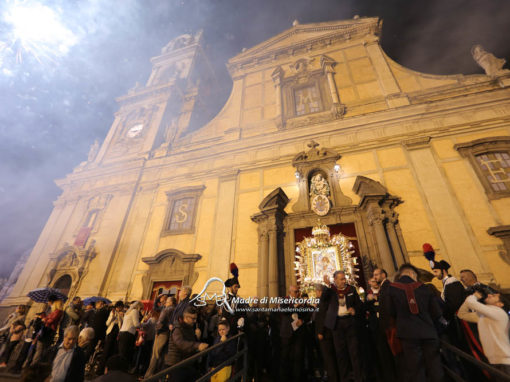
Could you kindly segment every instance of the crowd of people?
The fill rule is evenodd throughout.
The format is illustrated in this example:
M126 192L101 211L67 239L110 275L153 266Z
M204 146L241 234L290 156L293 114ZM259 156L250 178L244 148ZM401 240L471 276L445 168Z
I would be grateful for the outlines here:
M151 377L159 372L211 347L207 355L172 372L169 381L193 381L212 369L218 371L210 380L214 382L226 381L242 366L240 360L230 361L241 345L248 348L247 381L317 381L340 382L448 381L444 366L467 381L498 381L497 377L448 352L440 350L440 340L445 341L510 376L509 316L499 293L490 287L479 283L474 271L461 270L459 280L449 274L450 265L445 261L435 261L432 246L425 244L424 251L431 264L432 275L442 282L443 288L440 293L430 281L431 273L419 270L410 264L403 264L390 281L386 270L379 268L374 270L366 293L358 294L357 288L348 284L346 274L340 269L313 288L313 301L296 286L290 286L287 302L273 309L263 309L255 302L249 306L236 301L240 285L237 272L226 282L228 309L213 303L198 307L194 305L191 287L184 286L175 294L160 294L149 309L141 301L108 303L101 299L85 306L79 296L74 298L64 308L63 301L50 295L46 309L39 312L27 323L25 306L19 306L0 330L5 339L0 360L0 367L21 375L22 381L82 381L86 378L98 381L134 381ZM238 332L243 332L245 336L232 339Z

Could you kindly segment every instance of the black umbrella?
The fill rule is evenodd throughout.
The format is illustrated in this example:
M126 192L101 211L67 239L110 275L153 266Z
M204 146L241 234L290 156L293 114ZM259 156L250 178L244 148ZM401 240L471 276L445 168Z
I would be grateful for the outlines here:
M53 297L59 299L65 302L67 300L67 296L57 289L46 287L44 288L38 288L29 292L27 296L36 302L43 303L48 302L49 297Z

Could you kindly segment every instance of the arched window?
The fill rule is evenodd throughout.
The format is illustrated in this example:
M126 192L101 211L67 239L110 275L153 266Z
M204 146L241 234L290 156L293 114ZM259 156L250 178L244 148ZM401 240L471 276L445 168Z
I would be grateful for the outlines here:
M62 276L54 283L53 288L58 289L63 293L67 295L68 294L71 287L72 281L72 280L71 276L66 274Z

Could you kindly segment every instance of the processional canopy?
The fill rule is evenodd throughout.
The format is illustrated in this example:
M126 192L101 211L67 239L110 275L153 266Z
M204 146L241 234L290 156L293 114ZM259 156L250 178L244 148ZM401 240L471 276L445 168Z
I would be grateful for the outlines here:
M305 237L302 242L297 243L295 259L295 266L296 278L300 286L301 291L309 293L313 291L316 284L322 284L328 286L333 282L333 273L338 270L344 270L348 284L357 287L358 271L356 257L352 256L354 253L354 246L346 236L341 233L331 236L330 231L327 225L321 223L319 218L317 225L312 228L312 237Z

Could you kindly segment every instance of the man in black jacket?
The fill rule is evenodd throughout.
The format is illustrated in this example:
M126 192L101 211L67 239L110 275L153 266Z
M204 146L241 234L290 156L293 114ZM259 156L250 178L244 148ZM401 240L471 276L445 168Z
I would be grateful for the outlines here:
M323 284L316 287L316 295L319 299L318 311L316 311L314 316L316 333L318 339L325 370L326 370L328 377L328 382L338 382L340 381L338 373L337 362L333 337L333 332L328 328L324 326L324 321L329 302L326 298L327 297L326 288Z
M342 271L337 271L333 274L334 284L324 292L324 297L327 301L327 309L324 321L324 326L333 332L333 339L335 347L340 380L345 381L349 380L349 359L352 366L355 382L360 382L364 380L364 375L361 362L361 355L359 351L358 334L358 316L362 311L362 303L354 287L347 284L345 273Z
M184 311L182 317L173 329L170 339L169 350L165 360L168 366L172 366L200 351L205 350L208 346L208 344L199 342L196 335L194 326L195 326L197 319L197 313L195 308L189 305ZM180 369L170 377L172 381L191 381L198 378L197 370L191 365L189 365Z
M390 284L387 273L383 268L376 268L373 273L374 280L379 284L379 293L374 298L373 305L377 319L378 326L375 329L375 335L376 345L381 374L381 379L386 382L392 382L396 380L396 368L395 361L387 341L386 330L389 326L390 317L382 308L385 304L385 300L388 296ZM367 295L367 300L370 298Z
M305 323L308 321L310 314L303 311L305 306L297 302L280 304L281 314L280 330L281 350L281 361L280 374L282 380L290 380L298 382L307 379L304 370L306 338L306 328ZM289 295L285 298L297 300L300 298L300 292L298 286L292 284L289 288Z
M421 382L430 381L439 382L443 381L443 374L440 356L438 335L435 324L442 316L441 309L435 297L428 287L417 281L418 277L418 270L412 264L403 264L399 270L400 278L390 286L384 308L396 322L396 336L400 340L402 347L406 381Z

